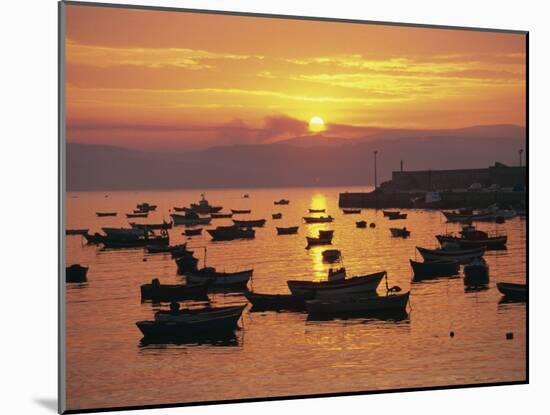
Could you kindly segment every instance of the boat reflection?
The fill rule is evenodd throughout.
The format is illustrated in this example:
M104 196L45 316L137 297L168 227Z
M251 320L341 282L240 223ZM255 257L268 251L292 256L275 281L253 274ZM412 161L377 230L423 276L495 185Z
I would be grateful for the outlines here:
M244 329L237 329L237 331L243 331L243 336L237 336L236 332L224 333L210 333L192 334L175 337L165 338L142 338L139 343L140 349L162 349L186 347L211 346L218 347L238 347L244 340Z

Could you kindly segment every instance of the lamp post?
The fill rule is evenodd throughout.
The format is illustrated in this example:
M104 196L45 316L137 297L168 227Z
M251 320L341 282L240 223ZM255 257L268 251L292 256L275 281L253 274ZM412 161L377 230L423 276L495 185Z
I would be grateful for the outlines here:
M518 151L519 155L519 166L522 167L522 157L523 149L519 149Z
M377 156L378 150L374 150L376 151L373 151L374 157L374 183L375 191L377 188Z

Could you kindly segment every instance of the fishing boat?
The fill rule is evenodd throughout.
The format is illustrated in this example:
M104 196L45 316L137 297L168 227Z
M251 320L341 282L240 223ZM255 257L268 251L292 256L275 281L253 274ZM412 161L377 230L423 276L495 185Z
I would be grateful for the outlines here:
M177 266L177 271L178 275L184 275L188 272L197 270L198 263L198 259L194 257L193 251L175 251L171 253L172 257L175 261Z
M185 272L187 282L194 283L203 282L206 280L212 280L211 287L217 287L247 288L245 287L253 274L253 269L235 272L218 272L214 267L206 267L201 269Z
M459 273L460 265L459 261L445 260L422 262L418 262L410 259L410 263L413 271L413 278L417 280L419 279L432 277L457 275Z
M251 210L244 210L230 209L233 215L234 214L250 214L251 212Z
M276 310L287 309L300 310L305 308L305 301L311 297L305 296L298 296L291 294L262 294L248 291L243 294L252 305L255 310Z
M448 222L471 223L475 221L494 221L500 218L505 219L510 219L517 215L513 209L500 209L497 203L487 207L487 208L475 211L463 212L465 211L444 211L442 212Z
M338 296L354 295L358 293L371 292L376 290L382 279L386 276L386 271L376 273L348 278L344 278L332 279L328 281L315 282L307 281L301 281L291 280L286 282L292 294L300 296L314 295L315 298L328 298Z
M187 309L180 311L178 303L171 303L171 311L160 311L156 313L154 321L138 321L136 324L138 328L146 338L170 339L184 337L199 334L218 334L222 332L234 331L237 327L238 322L246 305L233 306L212 308L210 307L199 309Z
M106 237L100 242L107 248L129 248L150 246L157 245L169 245L169 237L167 233L164 233L160 235L146 235L141 237L129 238L118 238Z
M249 198L249 194L245 194L244 193L243 198Z
M389 220L398 220L407 219L407 216L409 216L405 213L399 213L399 214L391 216L388 217Z
M137 212L139 213L133 212L135 213L127 213L126 216L128 218L147 218L148 216L148 212L143 213Z
M449 243L453 243L464 249L478 247L484 247L490 249L496 249L505 248L507 241L507 236L503 235L489 236L489 234L483 231L478 230L472 226L465 226L460 233L460 236L452 234L436 235L437 240L442 244Z
M79 235L83 236L87 234L88 234L89 229L66 229L65 234L68 235Z
M197 236L202 234L202 232L203 228L197 228L195 229L187 229L184 231L184 235L187 236Z
M388 218L393 217L400 215L400 211L383 211L383 216Z
M206 231L211 235L213 240L218 241L228 241L238 239L251 239L255 237L255 231L252 227L247 228L239 226L233 225L235 226L221 226L214 229L210 229Z
M326 211L326 209L314 209L310 208L309 211L309 213L325 213Z
M319 230L318 233L319 237L324 238L332 238L334 234L334 230Z
M96 212L96 216L98 217L102 217L117 216L117 212Z
M263 227L266 222L266 220L265 219L251 220L237 220L233 219L233 222L235 226L242 227Z
M461 263L467 263L473 259L478 258L483 256L485 252L485 248L462 249L432 249L417 247L418 252L421 254L425 261L442 260L450 260L457 261Z
M346 214L359 214L361 213L361 209L343 209L343 213Z
M175 301L190 298L207 298L207 291L210 284L208 280L199 283L177 284L161 284L158 278L154 278L149 284L143 284L140 288L142 300L169 301Z
M411 232L405 227L403 228L390 228L390 230L392 237L400 237L405 238L409 237Z
M513 301L526 301L527 297L527 285L525 284L514 283L498 282L496 285L500 293L504 295L505 299Z
M102 229L105 233L107 237L111 238L124 239L137 238L145 236L147 232L143 229L137 228L121 228L103 227Z
M205 199L205 195L201 193L201 199L197 205L197 203L193 203L190 205L190 209L195 212L201 214L207 214L216 213L222 210L224 208L220 206L211 206L207 200Z
M89 268L82 266L79 264L74 264L66 268L66 275L65 273L67 283L82 283L87 281L87 273Z
M279 201L275 201L274 204L277 205L287 205L291 202L289 200L285 199L280 199Z
M213 219L232 218L233 217L233 213L211 213L210 216Z
M87 233L82 236L86 239L86 240L88 244L100 244L101 242L105 237L106 236L101 234L97 232L93 234L94 235Z
M369 225L370 228L373 229L377 226L376 225L374 222L371 222Z
M187 244L183 243L185 244L174 245L170 246L171 245L145 245L145 251L149 253L170 253L176 251L186 250L186 248Z
M365 221L360 221L356 222L356 227L359 228L366 228L367 226L367 222Z
M281 214L283 213L275 213L273 214L272 215L272 219L281 219L283 215Z
M144 202L140 204L137 204L136 207L139 212L144 212L155 211L157 207L157 205L151 204Z
M197 213L192 211L187 211L184 215L178 214L170 214L171 217L175 225L182 225L189 226L204 225L208 224L212 221L210 217L199 217Z
M161 223L143 223L129 222L129 224L132 228L136 228L141 229L146 231L151 230L161 230L166 229L164 230L171 229L173 226L173 222L168 222L164 221Z
M312 217L303 217L305 223L309 224L320 223L329 223L333 222L334 218L329 215L330 216Z
M278 235L282 235L297 234L299 229L299 226L295 226L291 227L276 227L276 230Z
M484 259L480 257L474 259L464 266L464 284L468 287L482 287L486 286L489 282L489 266Z
M306 237L307 243L307 247L305 248L310 248L311 246L324 245L328 245L332 244L332 236L319 236L317 237Z
M405 311L410 295L410 291L402 294L390 294L382 296L374 294L364 296L336 299L315 299L306 301L306 308L309 313L322 314L345 313L362 313L369 312L373 313L380 312L394 312Z
M341 257L341 251L340 251L336 249L329 249L322 252L322 256L324 261L330 263L338 261Z

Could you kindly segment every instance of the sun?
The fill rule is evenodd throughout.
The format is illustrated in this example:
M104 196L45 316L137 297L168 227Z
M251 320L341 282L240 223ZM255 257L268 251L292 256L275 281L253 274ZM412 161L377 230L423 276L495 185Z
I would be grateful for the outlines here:
M312 132L319 132L324 131L326 127L324 122L322 118L318 116L315 116L310 119L309 124L309 130Z

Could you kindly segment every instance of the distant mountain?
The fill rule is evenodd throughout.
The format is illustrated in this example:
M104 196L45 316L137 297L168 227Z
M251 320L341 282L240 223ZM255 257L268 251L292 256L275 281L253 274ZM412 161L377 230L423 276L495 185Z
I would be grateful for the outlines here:
M508 125L497 125L448 130L391 130L376 132L367 137L351 139L315 135L298 137L272 144L240 145L213 147L202 151L150 153L111 146L67 143L67 187L68 191L81 190L121 190L189 188L308 186L332 186L373 185L373 151L378 150L378 172L379 182L390 179L392 171L399 169L401 159L406 170L475 168L491 166L496 161L512 165L518 164L518 149L525 148L525 128Z

